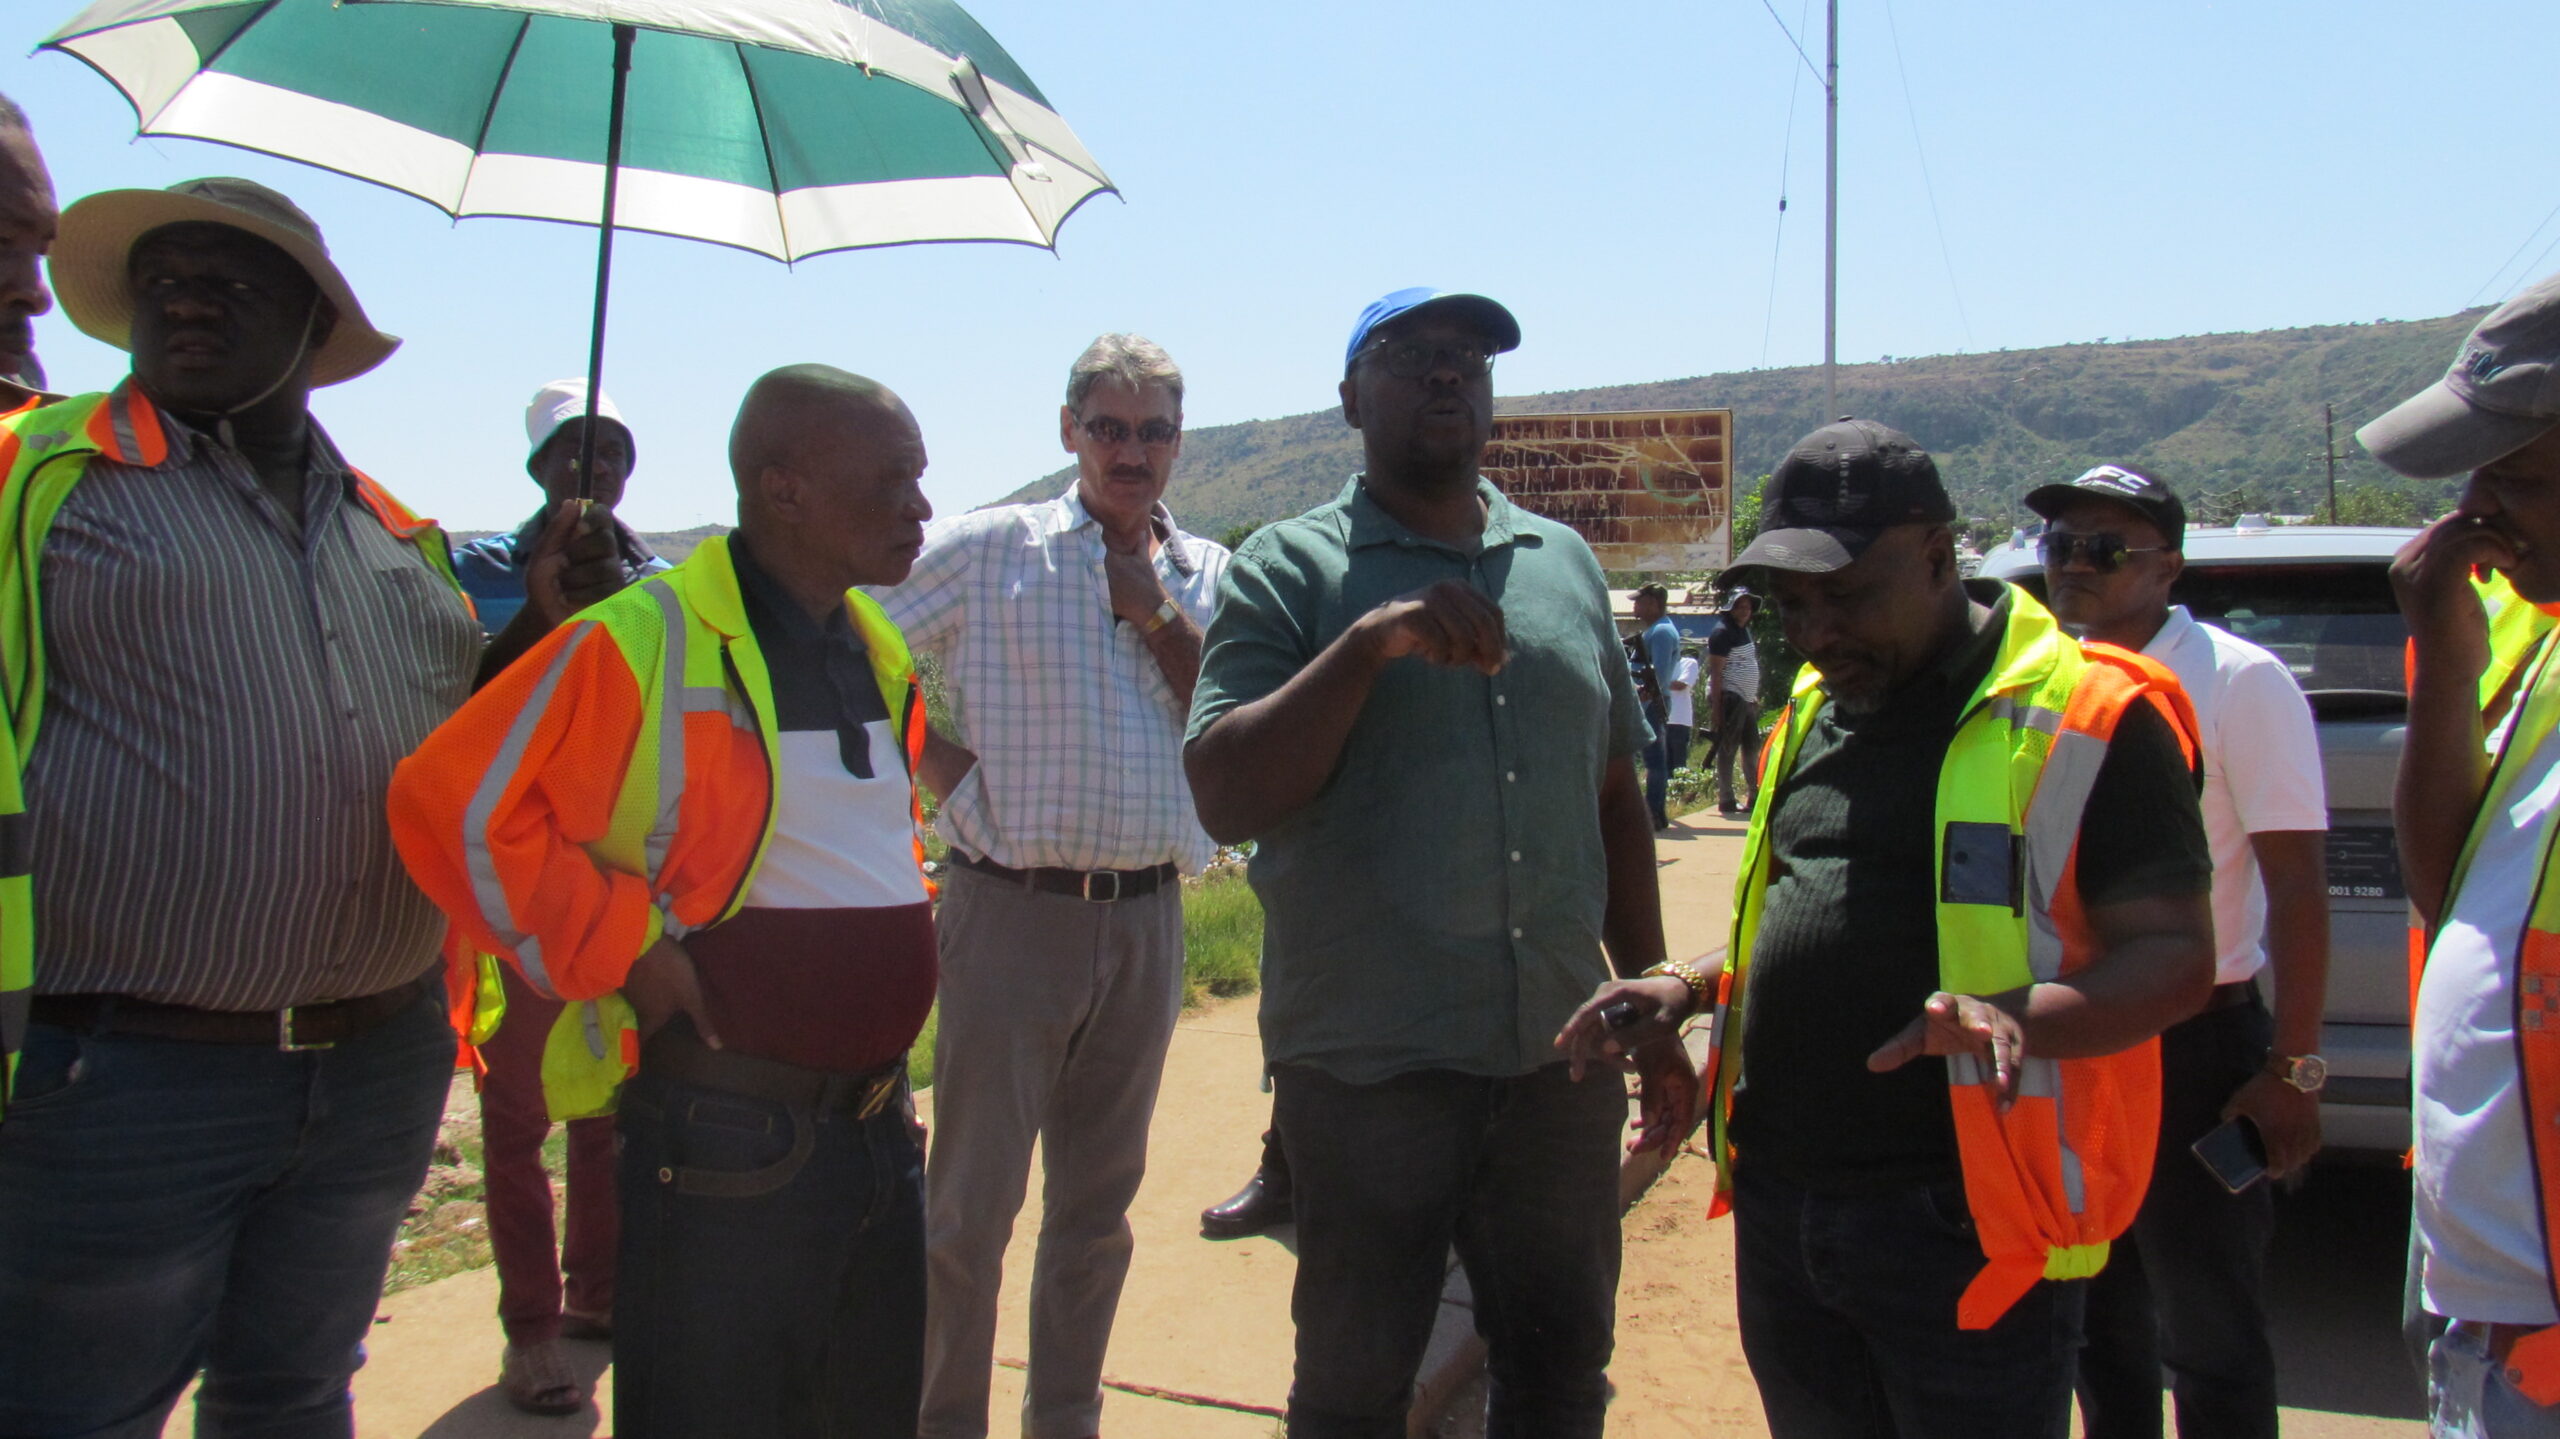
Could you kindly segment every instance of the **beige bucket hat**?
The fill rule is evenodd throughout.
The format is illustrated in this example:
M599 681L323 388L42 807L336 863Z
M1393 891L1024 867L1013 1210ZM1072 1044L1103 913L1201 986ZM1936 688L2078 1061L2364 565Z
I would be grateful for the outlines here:
M317 224L282 194L247 179L212 177L185 181L162 190L113 190L84 197L63 212L49 264L52 286L63 311L82 332L119 349L130 350L133 309L127 266L133 245L149 232L177 222L207 222L239 229L276 245L303 267L337 311L337 326L313 356L312 384L322 387L354 378L376 368L400 346L400 339L375 329L330 256Z

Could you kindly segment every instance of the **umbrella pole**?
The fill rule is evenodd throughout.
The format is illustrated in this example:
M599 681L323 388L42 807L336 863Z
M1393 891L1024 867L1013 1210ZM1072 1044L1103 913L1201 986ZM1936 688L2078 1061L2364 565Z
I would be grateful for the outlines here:
M579 499L591 498L601 385L619 173L628 79L636 30L631 24L617 23L612 26L614 52L604 186L587 386L587 412L582 427L577 474Z

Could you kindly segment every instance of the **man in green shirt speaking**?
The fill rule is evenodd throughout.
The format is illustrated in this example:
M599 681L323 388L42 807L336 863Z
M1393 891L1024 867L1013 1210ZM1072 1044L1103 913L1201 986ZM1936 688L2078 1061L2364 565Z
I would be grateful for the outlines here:
M1632 976L1664 957L1650 819L1634 760L1651 738L1612 627L1603 575L1587 545L1567 528L1513 506L1477 474L1492 418L1492 360L1521 338L1511 313L1485 297L1409 288L1369 306L1353 331L1340 392L1346 421L1361 431L1367 467L1333 502L1255 533L1224 576L1191 714L1185 764L1203 825L1220 842L1257 841L1250 878L1266 909L1261 1024L1299 1223L1292 1439L1399 1436L1453 1243L1469 1271L1489 1352L1491 1432L1594 1439L1602 1432L1619 1257L1616 1164L1625 1097L1613 1074L1574 1083L1549 1040L1610 969ZM1675 1143L1695 1102L1695 1078L1676 1043L1643 1049L1646 1143Z

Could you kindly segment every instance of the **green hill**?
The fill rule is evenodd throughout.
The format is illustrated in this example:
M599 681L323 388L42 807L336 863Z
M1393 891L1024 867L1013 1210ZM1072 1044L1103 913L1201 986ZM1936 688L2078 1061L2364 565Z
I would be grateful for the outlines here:
M2224 519L2244 508L2310 514L2324 502L2322 405L2334 404L2341 451L2352 451L2352 428L2439 376L2480 311L2439 318L1891 360L1839 368L1840 410L1903 428L1934 452L1963 512L2001 530L2023 514L2016 501L2027 489L2109 459L2150 468L2190 497L2200 520ZM1297 513L1329 497L1360 464L1356 435L1330 410L1190 431L1167 502L1187 527L1202 534ZM1814 365L1504 398L1502 412L1724 407L1735 410L1738 469L1749 492L1795 439L1824 420L1821 369ZM2449 486L2405 486L2357 451L2338 468L2348 519L2395 523L2440 505ZM1048 498L1068 482L1063 468L997 503Z

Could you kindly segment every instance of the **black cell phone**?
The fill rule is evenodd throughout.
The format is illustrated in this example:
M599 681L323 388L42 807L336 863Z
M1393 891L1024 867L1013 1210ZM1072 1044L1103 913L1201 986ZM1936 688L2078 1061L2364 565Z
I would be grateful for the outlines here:
M2197 1158L2231 1194L2239 1194L2268 1177L2267 1156L2264 1141L2253 1121L2244 1116L2235 1116L2201 1137L2190 1147Z

